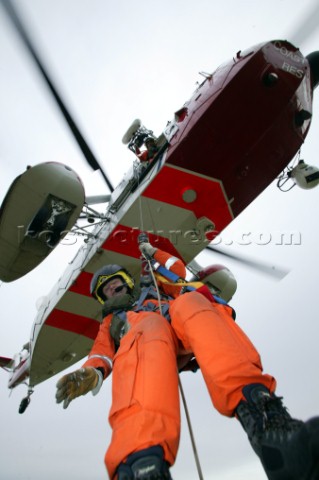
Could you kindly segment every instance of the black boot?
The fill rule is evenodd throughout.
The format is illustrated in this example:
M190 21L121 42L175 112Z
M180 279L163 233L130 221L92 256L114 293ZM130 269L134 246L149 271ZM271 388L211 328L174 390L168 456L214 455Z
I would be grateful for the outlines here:
M260 384L255 384L244 387L243 393L247 401L242 401L236 409L236 413L249 438L251 445L260 459L269 480L319 480L319 417L314 418L305 423L290 416L282 403L282 399L270 393L266 387Z
M162 446L154 446L137 452L128 456L126 462L120 464L117 470L118 480L172 480L169 471L169 466L164 458Z

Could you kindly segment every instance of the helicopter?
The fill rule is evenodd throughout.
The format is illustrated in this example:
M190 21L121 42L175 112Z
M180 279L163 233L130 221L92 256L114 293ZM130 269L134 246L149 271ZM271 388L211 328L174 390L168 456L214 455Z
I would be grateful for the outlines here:
M199 274L201 270L195 259L249 204L277 177L279 189L296 185L307 190L319 184L319 170L306 164L303 160L291 165L306 137L311 124L313 91L319 83L319 52L314 52L304 57L296 46L284 40L268 41L239 52L235 56L212 73L201 72L202 80L192 95L174 115L160 135L156 136L137 119L129 127L122 139L134 156L133 165L115 189L91 152L51 81L22 23L10 2L5 2L6 9L50 89L89 164L95 169L100 169L111 194L85 198L83 183L74 170L63 164L51 162L30 167L12 183L0 209L0 279L5 282L11 282L25 275L45 259L70 231L83 235L86 240L67 270L48 297L39 305L30 340L14 358L0 357L0 366L10 372L9 389L28 381L28 396L22 400L19 411L24 412L35 386L75 363L88 354L101 322L99 305L89 296L89 286L93 273L106 263L122 264L138 278L140 271L140 257L137 240L140 231L146 231L154 245L181 258L193 274ZM141 148L146 152L148 139L154 139L157 151L145 162L140 161ZM101 214L91 207L98 203L107 203L106 211ZM217 267L214 272L232 275L225 266ZM252 97L259 99L252 106L248 100ZM237 130L239 122L244 122L244 130ZM232 118L224 115L232 107ZM89 224L84 227L79 224L84 220ZM264 116L257 115L261 109Z

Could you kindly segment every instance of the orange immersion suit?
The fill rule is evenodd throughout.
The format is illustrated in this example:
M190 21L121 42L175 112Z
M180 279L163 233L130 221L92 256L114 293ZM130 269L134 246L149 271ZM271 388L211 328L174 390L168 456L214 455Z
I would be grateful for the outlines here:
M113 431L111 442L105 456L105 462L110 478L115 478L117 466L131 454L154 445L161 445L164 450L165 459L172 465L177 455L180 433L180 416L178 380L177 357L193 353L200 367L214 406L222 415L233 416L238 403L243 399L242 389L246 384L257 383L264 384L272 393L275 389L276 383L274 378L262 372L261 360L257 351L247 337L233 320L231 307L210 301L197 291L191 291L178 296L169 301L171 323L157 312L143 311L127 311L127 318L130 328L121 341L117 352L110 331L112 313L105 317L84 367L103 367L107 376L110 371L109 362L113 359L112 405L109 416L109 421ZM181 261L158 249L153 256L155 260L182 278L185 276L185 267ZM170 285L160 284L161 291L174 297L178 294L180 289Z

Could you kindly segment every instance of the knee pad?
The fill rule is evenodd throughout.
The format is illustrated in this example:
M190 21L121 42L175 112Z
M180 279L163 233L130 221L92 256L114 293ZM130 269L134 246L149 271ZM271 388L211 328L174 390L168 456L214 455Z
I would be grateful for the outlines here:
M169 471L169 464L164 460L163 449L161 446L156 446L141 450L133 454L129 455L125 463L120 464L117 470L117 480L172 480Z

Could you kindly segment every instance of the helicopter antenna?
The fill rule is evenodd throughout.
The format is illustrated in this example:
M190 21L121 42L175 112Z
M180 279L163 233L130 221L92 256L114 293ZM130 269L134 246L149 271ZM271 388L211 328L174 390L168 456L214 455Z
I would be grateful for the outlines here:
M110 191L113 193L114 189L110 181L98 162L73 119L65 104L49 76L36 50L26 29L16 11L11 0L0 0L0 1L8 16L21 38L23 42L41 73L65 119L73 135L85 158L93 170L100 170L103 177Z

